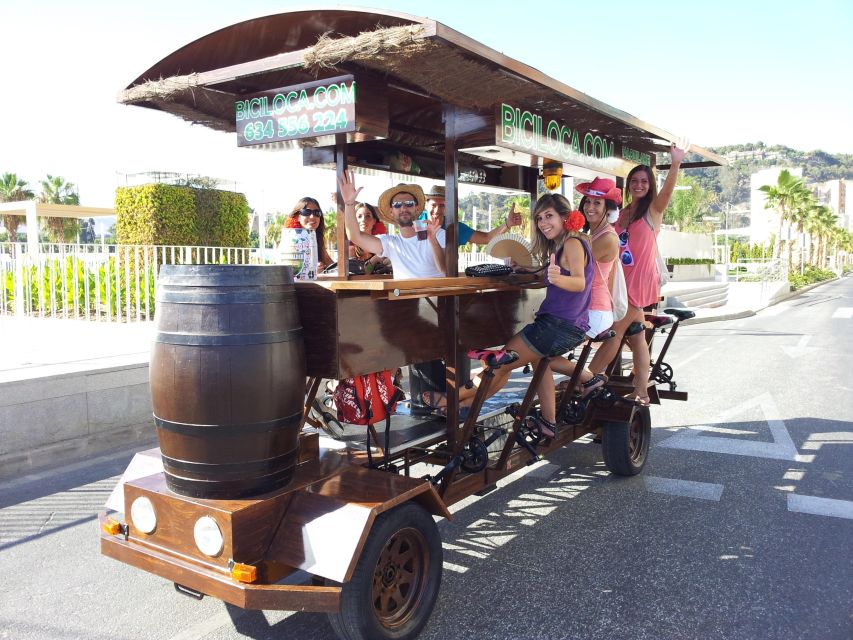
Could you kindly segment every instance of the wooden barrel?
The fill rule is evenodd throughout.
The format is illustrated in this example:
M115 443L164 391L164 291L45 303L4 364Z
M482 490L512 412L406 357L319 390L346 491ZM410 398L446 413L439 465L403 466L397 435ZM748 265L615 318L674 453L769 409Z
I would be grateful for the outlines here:
M242 498L281 488L290 481L297 457L297 440L302 421L306 371L302 331L290 267L233 265L164 265L159 273L156 318L156 335L150 362L150 385L155 420L168 488L178 493L199 498Z

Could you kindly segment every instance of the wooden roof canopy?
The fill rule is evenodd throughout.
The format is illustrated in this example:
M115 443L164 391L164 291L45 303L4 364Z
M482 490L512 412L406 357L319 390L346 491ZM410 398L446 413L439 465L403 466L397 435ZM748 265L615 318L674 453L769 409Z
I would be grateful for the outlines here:
M418 165L417 176L444 178L444 143L443 104L451 104L469 115L459 139L461 173L473 168L486 178L473 181L516 188L500 172L511 165L536 166L543 162L543 154L522 154L495 146L496 110L503 103L565 123L575 131L595 133L634 153L648 154L654 164L654 152L667 151L675 136L590 97L530 67L489 48L436 21L407 14L350 8L293 11L249 20L213 32L177 50L140 75L119 95L119 102L166 111L191 122L222 131L236 132L235 102L249 95L351 73L359 81L359 102L366 93L361 87L380 87L381 105L371 105L373 136L351 137L350 141L366 142L348 147L353 166L387 168L387 155L397 150L411 155ZM261 147L302 146L306 165L334 166L334 148L313 137L265 145ZM726 164L723 158L696 146L690 151L702 159L684 166L710 166ZM607 167L579 167L579 176L601 173L624 175L626 163L622 160Z

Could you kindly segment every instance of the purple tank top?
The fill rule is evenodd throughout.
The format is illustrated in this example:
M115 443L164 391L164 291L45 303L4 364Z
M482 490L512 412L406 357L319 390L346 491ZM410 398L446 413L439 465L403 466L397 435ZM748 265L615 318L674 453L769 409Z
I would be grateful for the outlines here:
M547 314L566 320L583 331L589 330L588 317L588 311L591 299L592 282L594 273L594 264L588 244L581 238L576 239L582 243L586 259L584 270L585 288L580 292L569 292L548 282L546 296L536 315ZM563 249L561 246L556 255L558 265L562 255ZM561 275L571 275L569 271L561 267Z

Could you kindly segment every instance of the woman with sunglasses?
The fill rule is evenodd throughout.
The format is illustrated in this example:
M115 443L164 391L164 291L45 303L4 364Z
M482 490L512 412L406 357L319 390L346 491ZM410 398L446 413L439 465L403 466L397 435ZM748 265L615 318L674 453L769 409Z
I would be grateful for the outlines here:
M318 258L317 273L321 272L333 262L325 248L325 228L322 210L317 200L310 197L304 197L298 201L289 215L289 217L297 220L302 228L315 231L317 237L318 253Z
M604 370L615 356L627 328L633 322L644 322L644 307L657 303L660 291L660 276L657 265L657 237L665 210L668 205L676 185L678 170L689 148L689 144L685 140L671 146L672 163L661 191L657 192L655 179L650 167L642 165L632 168L626 179L629 203L620 213L615 228L618 235L618 257L623 267L629 303L626 315L612 327L616 334L615 338L605 341L595 354L589 367L592 372L604 378ZM644 333L640 332L628 338L633 356L634 373L633 377L634 391L627 396L641 406L649 406L648 385L650 356Z

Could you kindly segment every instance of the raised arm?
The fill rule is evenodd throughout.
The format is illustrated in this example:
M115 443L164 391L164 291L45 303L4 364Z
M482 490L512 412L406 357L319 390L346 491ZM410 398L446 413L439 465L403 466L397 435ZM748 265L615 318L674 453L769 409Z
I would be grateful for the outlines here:
M444 249L439 242L438 238L439 232L443 233L439 220L437 219L428 219L427 223L428 241L432 250L434 261L436 266L441 273L446 275Z
M479 231L474 231L471 237L471 242L477 244L487 244L494 238L502 233L507 233L512 227L521 225L522 221L521 214L516 211L514 201L508 214L506 221L497 227L487 232Z
M355 204L362 187L356 188L353 171L345 171L342 176L338 178L338 183L345 207L345 225L348 237L354 244L369 252L376 254L382 254L382 243L377 237L361 232L355 214Z
M678 171L683 160L690 147L689 143L686 138L680 138L677 143L673 143L671 147L671 154L672 162L663 186L651 205L649 213L656 227L659 227L662 221L663 214L669 203L676 185Z
M586 286L584 271L584 257L585 253L581 242L570 237L564 241L561 259L559 266L555 260L555 253L551 257L547 272L547 281L562 289L571 292L582 292ZM559 272L561 266L570 272L570 275L563 275Z

